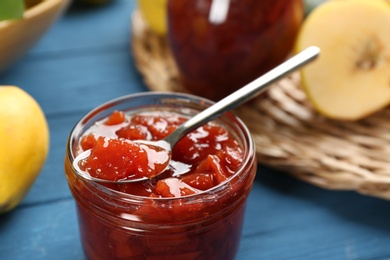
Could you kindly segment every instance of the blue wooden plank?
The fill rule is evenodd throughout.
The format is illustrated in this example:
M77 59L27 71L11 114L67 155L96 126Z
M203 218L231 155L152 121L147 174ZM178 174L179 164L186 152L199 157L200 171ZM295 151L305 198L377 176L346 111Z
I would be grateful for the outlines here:
M120 49L84 55L77 53L64 55L60 57L53 57L42 59L26 58L21 66L17 66L8 72L6 75L0 76L0 84L5 85L16 85L24 89L37 99L47 115L62 113L71 113L89 110L100 104L118 96L147 90L143 84L142 79L135 69L127 46L122 46Z
M283 174L261 167L248 202L247 212L245 221L241 247L239 254L239 259L389 259L390 248L382 245L390 243L389 233L390 229L390 204L386 201L357 194L353 192L347 192L323 190L301 182Z
M53 203L42 204L31 207L19 208L15 211L5 215L0 215L0 258L3 260L48 259L82 259L84 258L79 241L78 229L73 200L67 199Z

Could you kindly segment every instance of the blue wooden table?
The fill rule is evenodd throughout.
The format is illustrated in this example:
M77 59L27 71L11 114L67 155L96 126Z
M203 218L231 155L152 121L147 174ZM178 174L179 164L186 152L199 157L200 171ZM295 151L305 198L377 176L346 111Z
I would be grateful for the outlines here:
M63 161L66 141L72 127L86 112L102 103L119 96L137 92L148 91L134 65L134 61L129 48L130 36L130 14L135 6L135 1L117 0L110 5L100 8L71 8L50 30L29 53L5 72L0 74L0 85L17 85L29 92L41 105L48 119L51 136L50 152L44 168L28 195L20 205L10 213L0 216L0 259L4 260L31 259L84 259L79 237L74 201L69 191L63 169ZM390 202L357 194L353 192L330 191L321 189L299 181L285 174L260 165L258 173L249 199L241 244L237 259L357 259L365 260L390 259Z

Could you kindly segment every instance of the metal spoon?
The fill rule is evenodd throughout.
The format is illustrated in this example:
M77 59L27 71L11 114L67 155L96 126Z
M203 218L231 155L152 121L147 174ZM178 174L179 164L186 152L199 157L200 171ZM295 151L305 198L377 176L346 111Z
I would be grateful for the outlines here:
M206 123L216 118L225 112L229 111L256 96L266 89L266 87L285 76L298 69L317 58L320 52L319 48L315 46L311 46L302 51L268 72L228 96L186 121L168 136L162 140L158 141L152 141L136 140L135 142L147 145L150 147L155 147L161 150L161 147L167 151L169 160L180 167L180 163L171 160L171 153L172 149L179 140L189 132ZM79 162L89 156L92 150L86 150L75 158L73 165L77 174L85 179L98 182L113 183L126 183L143 181L149 178L146 177L130 179L126 179L115 181L101 179L93 177L87 172L80 169ZM186 172L185 168L180 174L182 174ZM159 173L152 178L158 175Z

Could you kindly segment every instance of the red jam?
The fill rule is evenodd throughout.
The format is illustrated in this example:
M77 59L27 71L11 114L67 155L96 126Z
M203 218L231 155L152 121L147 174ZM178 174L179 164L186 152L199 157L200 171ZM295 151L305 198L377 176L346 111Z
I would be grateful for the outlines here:
M93 140L94 146L92 147L90 156L82 162L81 169L88 171L91 176L99 179L115 181L137 179L145 177L150 178L155 176L164 171L167 166L168 166L170 158L170 151L158 146L153 146L142 144L125 139L118 139L106 138L101 136Z
M163 171L161 177L138 184L119 184L115 189L135 195L158 197L180 197L197 193L211 188L221 183L236 172L242 161L243 153L239 145L228 133L224 128L210 123L200 127L187 135L174 146L172 153L172 160L183 164L190 169L188 173L173 178L180 170L172 167L163 172L169 161L169 154L162 148L156 151L156 147L150 149L131 140L160 140L167 136L187 119L172 113L140 114L127 118L123 112L115 111L107 120L97 123L80 141L80 151L91 149L91 155L80 164L81 169L87 171L93 177L114 181L126 179L146 177L153 177Z
M227 1L205 0L188 1L182 0L169 0L167 7L168 35L169 44L174 58L180 72L182 84L192 93L214 100L219 100L273 68L282 62L291 51L303 17L303 0L233 0Z
M117 111L108 117L95 123L83 132L76 127L71 134L77 139L70 138L65 163L65 170L69 185L76 202L81 240L87 259L182 259L234 259L238 249L244 216L246 200L251 189L256 170L254 150L250 148L252 140L234 116L228 117L229 131L223 126L215 123L207 124L190 133L175 146L172 152L172 158L175 163L160 175L144 181L128 184L100 184L84 180L76 175L72 166L73 157L69 151L76 155L85 150L91 149L92 155L81 166L92 174L109 179L122 179L134 173L147 175L163 165L150 165L148 156L136 148L131 140L159 140L167 136L187 119L182 115L171 112L161 112L129 114ZM189 172L180 176L174 175L183 167L189 167Z

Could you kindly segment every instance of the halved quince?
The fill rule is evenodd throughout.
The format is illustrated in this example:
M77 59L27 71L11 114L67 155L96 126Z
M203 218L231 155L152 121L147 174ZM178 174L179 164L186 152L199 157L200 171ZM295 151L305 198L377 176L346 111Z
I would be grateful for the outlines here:
M303 24L297 38L295 49L299 51L310 45L315 45L321 48L321 55L316 61L301 70L302 85L310 101L318 112L330 118L344 120L358 120L382 109L390 103L390 4L385 0L345 0L341 1L329 1L322 4L310 13Z

